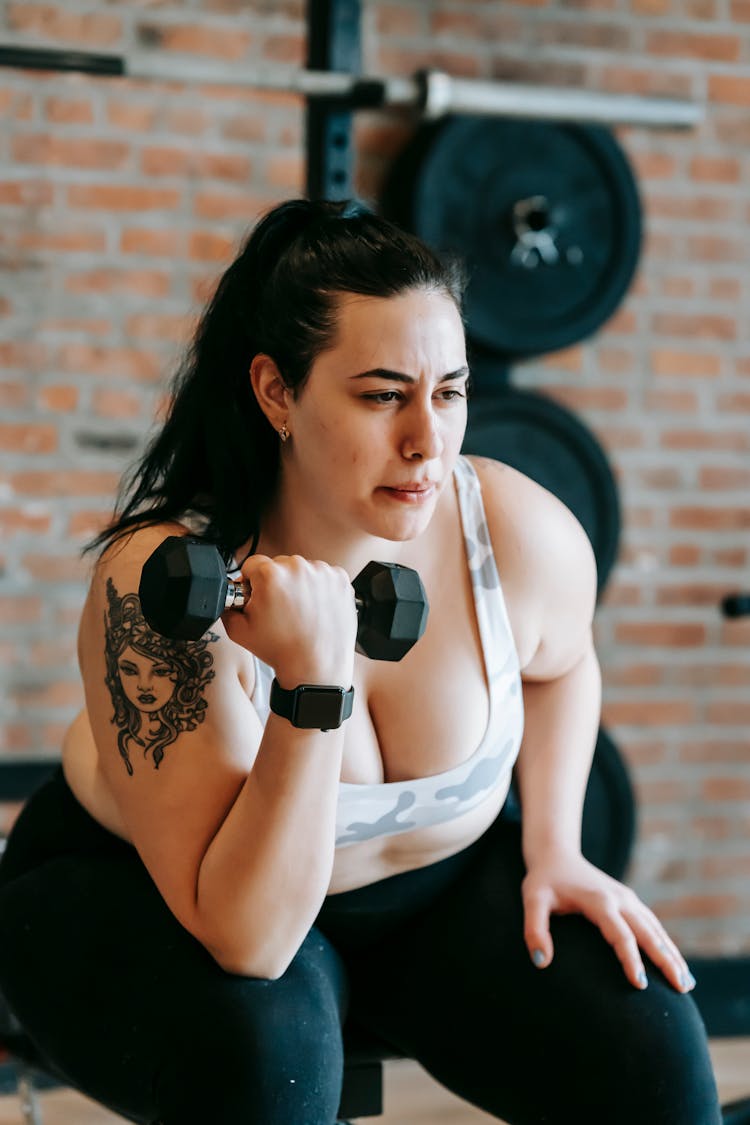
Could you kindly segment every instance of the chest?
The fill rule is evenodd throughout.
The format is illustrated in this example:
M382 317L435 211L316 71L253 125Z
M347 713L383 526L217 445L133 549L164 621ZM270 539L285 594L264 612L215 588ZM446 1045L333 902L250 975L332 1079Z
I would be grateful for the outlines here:
M439 567L426 560L418 567L426 588L430 606L428 625L421 639L401 661L394 663L372 661L358 655L355 667L355 708L347 726L341 780L354 784L374 784L412 779L451 769L470 757L482 740L489 720L490 700L483 643L462 535L448 535L440 553ZM528 646L524 636L523 615L510 579L503 583L503 594L516 650L523 666L524 651ZM497 562L503 580L501 559Z

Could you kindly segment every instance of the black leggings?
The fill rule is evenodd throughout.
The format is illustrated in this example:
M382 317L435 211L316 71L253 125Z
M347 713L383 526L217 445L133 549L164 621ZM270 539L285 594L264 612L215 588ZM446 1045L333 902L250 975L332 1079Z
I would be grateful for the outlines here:
M524 944L520 884L524 874L519 825L501 816L478 842L447 860L328 898L287 972L273 981L225 973L171 914L132 847L103 829L75 800L60 770L28 802L14 826L0 869L0 987L31 1037L63 1080L114 1110L139 1121L189 1125L333 1125L342 1081L342 1022L348 1018L376 1032L462 1098L513 1125L564 1123L580 1125L717 1125L721 1118L703 1023L691 996L678 994L647 958L650 987L640 992L627 981L613 951L596 928L580 914L551 918L555 955L549 969L535 969Z

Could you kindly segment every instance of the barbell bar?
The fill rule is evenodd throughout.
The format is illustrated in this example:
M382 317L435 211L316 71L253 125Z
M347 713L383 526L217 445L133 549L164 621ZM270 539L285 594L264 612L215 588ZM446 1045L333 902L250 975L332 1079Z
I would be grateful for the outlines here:
M225 86L234 85L262 90L292 92L312 98L328 99L353 109L394 107L415 109L428 121L450 114L481 115L621 125L639 125L657 128L692 128L704 120L705 112L702 105L682 99L646 97L516 83L459 78L435 69L420 70L410 77L356 75L330 71L294 70L264 66L241 67L236 64L168 57L162 52L144 51L122 56L56 49L0 45L0 66L28 69L68 71L104 76Z

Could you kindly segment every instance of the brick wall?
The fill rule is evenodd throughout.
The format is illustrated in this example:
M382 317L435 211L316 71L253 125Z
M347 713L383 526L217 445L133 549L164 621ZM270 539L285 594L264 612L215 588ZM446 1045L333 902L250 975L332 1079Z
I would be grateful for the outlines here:
M647 237L638 277L623 307L594 340L513 370L515 384L542 390L577 412L606 450L619 484L623 508L621 553L596 616L596 636L604 680L603 723L631 765L639 802L639 838L631 879L687 951L750 950L750 622L725 622L717 606L723 594L750 584L750 0L401 1L363 4L365 70L404 74L429 63L461 75L690 98L707 103L706 123L689 132L622 129L617 132L637 171L646 210ZM0 70L0 110L7 124L0 137L0 531L0 672L5 698L0 730L2 753L53 752L83 697L75 665L75 630L87 578L76 551L106 518L120 472L143 443L170 372L202 303L246 228L266 205L301 191L304 179L303 106L297 97L235 89ZM142 46L186 57L239 61L272 58L293 68L305 58L302 0L164 0L160 3L6 2L0 5L2 41L128 53ZM375 198L390 161L413 129L408 114L365 114L357 117L358 190Z

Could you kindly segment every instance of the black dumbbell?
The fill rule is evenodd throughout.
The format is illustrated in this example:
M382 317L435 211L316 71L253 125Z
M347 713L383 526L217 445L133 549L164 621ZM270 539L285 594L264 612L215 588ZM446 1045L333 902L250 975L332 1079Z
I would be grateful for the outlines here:
M175 639L198 640L227 608L242 608L250 594L247 583L234 583L227 576L221 555L214 545L193 537L171 536L165 539L143 565L139 587L139 596L143 615L150 627L160 634ZM428 603L420 577L413 569L392 563L369 562L352 582L359 619L356 650L374 659L398 661L409 651L424 632L428 614Z

